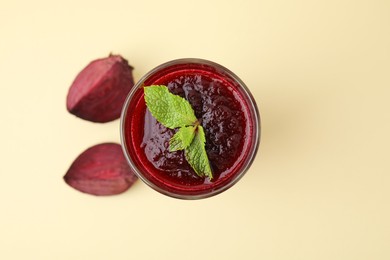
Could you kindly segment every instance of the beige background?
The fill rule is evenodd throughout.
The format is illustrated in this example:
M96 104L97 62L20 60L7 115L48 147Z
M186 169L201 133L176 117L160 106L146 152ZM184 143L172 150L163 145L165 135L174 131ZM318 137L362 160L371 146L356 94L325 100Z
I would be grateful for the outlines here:
M390 2L386 0L341 0L319 1L307 0L231 1L227 0L109 1L22 1L0 0L0 159L0 259L290 259L390 259L390 168L388 159L390 152ZM119 120L106 124L94 124L69 115L64 107L68 89L76 74L91 60L106 56L111 52L122 54L135 68L134 75L136 80L155 66L174 58L195 57L213 60L231 69L247 83L258 103L262 119L262 139L259 152L252 168L238 184L221 195L201 201L182 201L163 196L139 182L123 195L102 198L83 194L67 186L62 179L70 164L80 152L97 143L109 141L119 142Z

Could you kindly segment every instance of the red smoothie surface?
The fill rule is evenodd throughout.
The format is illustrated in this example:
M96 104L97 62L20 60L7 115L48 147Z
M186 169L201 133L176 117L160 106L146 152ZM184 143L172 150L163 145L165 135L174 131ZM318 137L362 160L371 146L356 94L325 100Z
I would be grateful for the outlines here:
M195 112L196 116L204 128L206 136L206 150L210 163L213 175L212 180L197 175L186 160L183 151L169 152L169 140L177 130L168 129L158 122L151 114L147 108L144 100L143 89L138 89L127 109L124 128L125 144L134 163L142 172L147 181L152 183L160 189L185 195L195 195L219 189L233 180L240 171L253 144L252 140L253 130L256 126L249 110L248 97L244 95L238 83L228 75L210 66L202 64L179 64L164 69L153 74L146 79L143 86L158 85L166 85L171 92L188 100Z

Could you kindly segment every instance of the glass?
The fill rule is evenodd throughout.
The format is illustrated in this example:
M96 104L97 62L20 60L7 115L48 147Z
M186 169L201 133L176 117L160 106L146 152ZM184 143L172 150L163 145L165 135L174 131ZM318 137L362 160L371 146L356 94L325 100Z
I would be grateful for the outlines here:
M260 137L260 119L258 109L255 101L247 86L233 72L218 64L207 60L190 58L171 61L158 66L149 72L138 81L128 95L123 108L120 121L121 143L126 158L134 173L146 184L160 193L179 199L198 199L210 197L225 191L236 183L247 172L255 157L258 149ZM193 90L202 89L202 94L194 94L195 99L200 97L204 100L214 100L210 104L211 108L205 111L205 103L199 102L201 111L209 113L221 115L229 113L231 107L240 107L239 111L224 121L217 118L219 125L223 123L234 126L237 130L233 129L228 131L242 131L242 138L237 141L237 151L234 150L234 160L227 158L224 163L221 158L226 156L231 152L226 150L214 159L226 164L230 163L231 165L218 173L218 177L212 180L200 179L196 176L191 177L187 170L169 169L165 170L155 163L146 149L160 149L156 145L149 147L145 144L146 136L152 132L151 127L158 128L157 124L149 124L150 118L145 103L143 93L143 87L153 85L168 85L172 88L179 83L183 85L175 90L187 93L191 97ZM216 142L216 135L225 135L224 130L214 133L208 132L207 123L208 118L204 116L202 123L208 137ZM225 139L221 139L224 143L230 145L237 134L233 134ZM217 127L210 118L208 126ZM218 166L209 156L211 165ZM182 161L177 161L177 167L182 167ZM224 105L219 105L218 100L222 100ZM162 158L162 162L167 162L167 158ZM209 98L206 93L212 92ZM242 123L236 125L237 120ZM230 104L225 104L229 100Z

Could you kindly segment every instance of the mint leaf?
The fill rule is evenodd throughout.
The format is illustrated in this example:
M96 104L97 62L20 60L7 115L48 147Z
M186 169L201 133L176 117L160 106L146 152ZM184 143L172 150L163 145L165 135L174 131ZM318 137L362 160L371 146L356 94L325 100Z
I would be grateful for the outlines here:
M205 135L203 127L199 125L197 128L197 132L190 146L185 149L185 155L186 159L191 166L197 174L201 177L208 177L211 179L213 178L212 173L207 155L205 148L205 141L206 143Z
M185 158L198 176L213 178L211 169L205 148L205 144L206 140L204 130L197 119L195 113L190 104L187 100L177 95L170 93L167 87L162 85L154 85L152 86L144 87L144 95L146 104L153 117L164 126L171 129L179 128L170 140L169 149L171 152L175 151L184 150Z
M146 104L148 108L151 113L157 120L159 122L166 127L172 129L176 128L190 125L194 125L197 119L193 110L189 102L185 99L177 95L171 94L166 86L162 86L152 85L154 86L144 87L145 98Z
M193 140L195 136L195 132L196 128L195 126L184 126L186 127L181 127L170 140L170 144L169 149L171 152L185 149L185 148L189 147Z

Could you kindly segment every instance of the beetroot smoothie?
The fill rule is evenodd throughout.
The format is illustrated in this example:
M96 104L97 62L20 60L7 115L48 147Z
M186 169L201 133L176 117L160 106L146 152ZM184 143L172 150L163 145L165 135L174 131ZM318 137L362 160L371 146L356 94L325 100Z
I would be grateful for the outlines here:
M140 179L159 192L173 197L185 199L195 199L208 197L219 193L230 187L242 177L252 163L258 147L260 131L258 111L255 102L248 89L240 79L227 69L213 62L197 59L181 59L162 64L147 74L136 84L126 100L121 119L121 128L122 146L128 162ZM197 118L205 130L206 138L206 149L213 175L213 179L198 176L187 162L183 151L170 152L168 148L170 139L177 130L168 129L159 123L151 114L145 105L143 87L152 85L166 85L171 92L188 100L195 112Z

